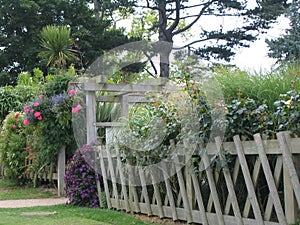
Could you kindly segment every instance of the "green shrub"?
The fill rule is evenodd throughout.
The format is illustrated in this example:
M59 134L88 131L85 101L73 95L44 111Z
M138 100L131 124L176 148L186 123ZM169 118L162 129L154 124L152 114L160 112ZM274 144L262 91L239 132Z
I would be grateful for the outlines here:
M26 135L25 135L23 122L24 118L22 114L17 112L10 112L6 117L3 124L0 136L0 151L1 161L4 167L7 177L11 179L15 182L19 184L23 184L26 179L26 166L25 161L28 154L26 150Z

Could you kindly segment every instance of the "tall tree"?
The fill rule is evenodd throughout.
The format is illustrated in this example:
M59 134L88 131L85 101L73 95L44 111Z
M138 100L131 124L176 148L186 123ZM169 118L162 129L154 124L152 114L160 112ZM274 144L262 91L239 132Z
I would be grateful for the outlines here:
M287 0L256 0L257 4L253 9L249 8L246 0L202 0L198 1L184 0L148 0L144 1L140 0L137 6L145 10L153 10L157 12L158 18L158 22L154 26L158 31L158 40L173 43L174 37L187 31L198 24L200 20L209 22L214 18L226 17L242 21L238 27L226 28L221 24L219 28L212 30L206 30L199 27L199 32L197 40L187 43L185 47L193 48L195 53L206 59L217 58L229 61L234 54L234 47L248 46L250 41L254 41L261 30L269 28L269 24L275 20L283 11L288 5ZM160 55L160 76L165 77L169 77L169 67L168 62L171 49L166 49Z
M92 0L57 0L53 1L37 0L0 0L0 70L5 74L9 73L13 78L9 80L16 81L17 74L23 71L32 71L33 68L42 66L38 53L41 51L40 42L40 33L43 27L50 25L64 25L71 28L71 37L74 41L78 51L80 60L75 66L80 67L86 67L96 59L104 51L130 41L128 37L124 35L122 30L117 30L111 29L111 22L104 18L100 21L96 19L95 12L90 6Z
M289 18L290 22L290 28L286 30L286 33L280 37L279 38L266 40L267 45L268 44L269 48L269 52L268 54L270 57L278 59L279 62L286 61L294 61L300 63L300 2L299 0L295 0L287 11L286 16Z

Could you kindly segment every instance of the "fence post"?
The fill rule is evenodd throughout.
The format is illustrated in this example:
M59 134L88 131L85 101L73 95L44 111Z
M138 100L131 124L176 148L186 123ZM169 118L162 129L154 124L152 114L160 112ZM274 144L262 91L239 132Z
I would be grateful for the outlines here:
M62 146L62 147L59 152L58 157L58 163L57 167L58 173L57 171L58 175L57 181L58 183L58 196L64 196L65 194L65 184L64 180L65 174L65 150L66 146Z

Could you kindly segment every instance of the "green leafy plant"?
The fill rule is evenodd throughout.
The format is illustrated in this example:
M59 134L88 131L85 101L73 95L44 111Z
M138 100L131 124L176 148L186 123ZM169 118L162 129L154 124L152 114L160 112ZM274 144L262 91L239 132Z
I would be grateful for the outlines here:
M1 161L4 167L6 175L9 179L11 179L18 184L23 184L26 180L26 169L27 169L25 161L28 154L26 150L26 134L25 136L23 121L24 117L21 113L17 112L10 112L6 117L3 124L0 136L0 151Z

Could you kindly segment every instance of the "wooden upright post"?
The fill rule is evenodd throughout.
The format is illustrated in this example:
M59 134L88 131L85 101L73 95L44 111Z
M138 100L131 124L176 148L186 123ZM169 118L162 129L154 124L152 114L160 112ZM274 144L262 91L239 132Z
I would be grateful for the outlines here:
M66 146L62 146L62 147L59 152L58 157L57 171L58 175L57 179L58 185L58 196L64 196L65 194L65 184L64 180L65 174L65 162L65 150Z
M97 133L95 124L96 122L96 96L95 91L87 91L86 94L86 120L87 138L87 144L91 144L93 142L97 140Z

